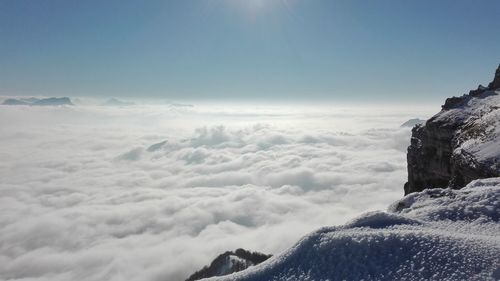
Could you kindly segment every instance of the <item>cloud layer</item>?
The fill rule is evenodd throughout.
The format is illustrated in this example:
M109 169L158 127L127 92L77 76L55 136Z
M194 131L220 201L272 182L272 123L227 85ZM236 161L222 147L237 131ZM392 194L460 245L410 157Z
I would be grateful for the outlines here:
M320 226L342 223L364 211L383 209L402 195L402 186L406 178L405 152L411 129L398 126L411 117L428 117L429 112L421 109L390 110L325 108L321 110L296 107L279 108L210 106L189 108L166 106L132 106L128 108L107 108L86 106L50 108L3 107L0 113L0 178L0 279L63 280L181 280L221 252L241 247L268 253L277 253L292 245L298 238Z

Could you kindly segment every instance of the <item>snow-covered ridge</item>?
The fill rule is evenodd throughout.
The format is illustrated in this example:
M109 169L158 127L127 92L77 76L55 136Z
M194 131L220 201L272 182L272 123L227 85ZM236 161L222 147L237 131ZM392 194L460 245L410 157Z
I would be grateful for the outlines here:
M387 212L374 212L368 213L342 226L323 228L304 237L295 246L259 265L241 272L222 277L207 279L212 281L259 280L499 280L500 276L500 195L500 177L474 181L461 190L443 189L430 189L411 194L390 206Z
M443 188L448 187L459 188L476 179L500 176L500 88L491 88L500 84L500 66L496 72L494 80L487 89L480 85L477 90L472 91L467 95L447 99L442 110L431 118L422 126L416 126L412 132L411 144L408 148L407 160L408 166L408 182L405 186L405 194L420 191L427 188Z
M473 157L475 161L487 164L491 170L500 170L500 91L486 91L476 97L471 99L465 104L457 108L445 111L434 119L438 122L450 122L450 120L458 120L454 122L462 121L463 125L456 131L456 147L453 152L454 157L467 157L468 154Z
M452 154L456 157L466 157L466 155L472 156L476 161L489 164L489 169L500 170L500 90L498 91L486 91L473 98L468 99L464 104L452 109L443 111L433 118L433 122L454 125L458 127L455 133L455 148Z
M228 251L220 255L213 260L209 266L206 266L200 270L196 272L186 279L186 281L190 281L199 280L203 278L211 277L216 276L221 276L244 270L248 268L261 263L271 257L271 255L261 254L263 253L253 252L247 251L243 249L238 249L233 252L232 251Z

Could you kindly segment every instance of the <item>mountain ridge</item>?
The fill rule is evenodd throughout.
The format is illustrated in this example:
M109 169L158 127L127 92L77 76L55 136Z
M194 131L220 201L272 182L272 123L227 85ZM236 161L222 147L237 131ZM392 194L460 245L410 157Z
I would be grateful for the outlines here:
M495 72L495 76L489 87L479 86L477 90L471 90L469 94L458 97L448 98L443 106L441 111L432 117L423 125L417 125L412 130L411 143L407 152L408 181L404 187L405 194L421 191L427 188L460 188L476 179L500 176L500 89L495 87L500 87L500 65Z
M13 105L11 106L19 105L42 106L49 106L70 105L74 105L70 98L66 97L51 97L49 98L23 98L19 99L9 98L3 101L2 105Z

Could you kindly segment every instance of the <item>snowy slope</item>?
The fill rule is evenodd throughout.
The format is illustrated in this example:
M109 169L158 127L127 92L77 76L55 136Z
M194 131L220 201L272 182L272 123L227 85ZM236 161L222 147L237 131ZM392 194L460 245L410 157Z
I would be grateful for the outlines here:
M370 212L343 226L323 228L303 238L292 248L255 267L227 276L209 279L214 281L245 280L407 280L500 280L500 177L473 181L462 190L442 189L430 189L411 194L390 206L387 212Z
M411 143L408 149L407 159L408 167L408 182L405 186L405 194L421 191L427 188L444 188L448 187L461 188L473 180L500 176L500 88L495 91L481 88L473 90L470 94L447 99L442 110L431 118L422 126L416 126L412 131Z
M485 91L474 97L470 97L461 105L448 110L444 110L434 117L434 121L443 124L455 124L460 128L455 132L458 137L456 141L456 147L453 152L454 157L471 157L476 162L486 163L489 169L496 170L500 170L500 91Z

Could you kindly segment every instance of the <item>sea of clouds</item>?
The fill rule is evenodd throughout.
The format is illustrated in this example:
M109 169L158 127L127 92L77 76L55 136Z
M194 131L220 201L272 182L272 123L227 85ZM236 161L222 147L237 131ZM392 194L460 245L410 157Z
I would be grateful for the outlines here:
M401 128L400 124L413 117L428 118L437 108L292 106L288 107L220 104L189 107L176 105L141 105L121 107L87 106L52 107L0 106L0 280L153 280L172 281L183 280L194 271L207 264L219 253L240 248L276 254L291 246L303 235L321 226L340 224L365 211L384 209L403 194L402 187L406 179L406 152L411 128Z

